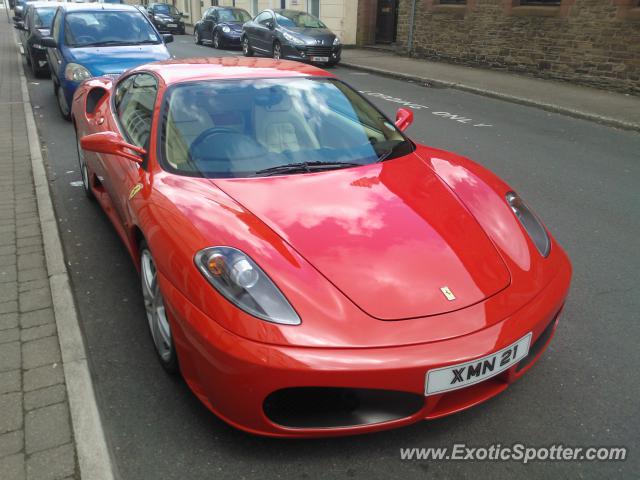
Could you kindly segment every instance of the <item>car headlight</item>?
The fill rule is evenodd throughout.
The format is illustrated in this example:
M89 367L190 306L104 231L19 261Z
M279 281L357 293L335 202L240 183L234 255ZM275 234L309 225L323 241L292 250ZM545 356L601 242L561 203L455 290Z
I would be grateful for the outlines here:
M76 63L68 63L65 69L65 78L68 80L78 82L82 82L82 81L92 77L92 76L88 69L81 65Z
M333 42L333 45L336 46L340 45L341 43L340 39L337 37L336 36Z
M297 37L286 32L283 32L283 36L285 40L286 40L292 44L297 45L305 45L305 41Z
M287 325L299 325L302 321L279 289L256 263L240 250L230 247L221 246L206 248L200 251L195 256L195 264L204 276L219 293L239 308L251 315L270 322Z
M41 50L46 50L46 47L43 46L39 44L35 43L31 45L34 49Z
M225 25L225 26L222 27L222 31L225 33L229 33L231 31L230 27Z
M539 252L544 257L548 257L551 246L549 237L545 228L535 215L531 211L521 198L515 192L509 192L506 196L506 200L513 212L529 235Z

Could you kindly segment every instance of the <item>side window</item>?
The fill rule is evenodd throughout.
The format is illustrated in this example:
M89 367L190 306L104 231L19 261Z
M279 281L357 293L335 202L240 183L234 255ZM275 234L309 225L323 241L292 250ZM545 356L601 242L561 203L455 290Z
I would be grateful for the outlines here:
M151 130L153 110L157 94L157 84L156 79L152 75L143 73L131 76L122 83L124 92L121 98L118 98L119 90L115 92L116 110L121 127L131 143L140 147L147 148Z
M59 38L61 19L62 17L62 13L60 9L59 8L56 13L53 21L52 25L51 35L57 42Z
M268 12L263 12L257 16L255 20L255 22L260 24L266 27L266 23L272 19L271 14Z
M127 92L130 88L133 81L133 77L131 76L126 78L117 85L115 90L114 99L114 104L116 112L120 113L119 112L125 98Z
M28 31L30 28L30 26L32 14L31 15L32 9L28 7L24 18L24 24Z

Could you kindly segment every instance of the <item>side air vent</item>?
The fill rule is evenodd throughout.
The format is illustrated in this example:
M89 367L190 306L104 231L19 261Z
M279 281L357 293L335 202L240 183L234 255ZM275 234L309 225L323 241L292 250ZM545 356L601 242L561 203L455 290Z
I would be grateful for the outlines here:
M97 107L101 102L106 97L108 92L104 88L96 87L91 90L87 96L86 105L86 113L92 115L90 114L94 114Z

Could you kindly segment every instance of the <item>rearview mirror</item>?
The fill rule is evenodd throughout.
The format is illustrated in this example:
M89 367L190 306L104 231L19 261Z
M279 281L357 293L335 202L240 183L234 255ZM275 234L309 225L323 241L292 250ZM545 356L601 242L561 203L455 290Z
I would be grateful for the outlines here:
M396 118L395 125L399 130L404 131L410 126L413 122L414 115L412 110L405 108L399 108L396 114Z
M129 159L137 163L143 163L143 157L147 152L142 148L125 142L121 136L114 132L100 132L82 137L80 142L83 150L114 155Z
M164 34L162 35L164 43L170 43L174 41L174 38L172 34Z
M57 43L53 37L48 36L46 37L42 37L39 41L40 45L51 48L57 48Z

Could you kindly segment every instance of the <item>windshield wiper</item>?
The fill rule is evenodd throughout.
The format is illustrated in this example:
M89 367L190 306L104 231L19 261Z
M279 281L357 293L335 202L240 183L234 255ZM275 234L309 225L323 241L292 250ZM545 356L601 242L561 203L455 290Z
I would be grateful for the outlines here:
M384 161L389 157L396 152L397 148L401 145L404 145L405 141L400 141L393 146L389 149L385 151L380 154L377 161L379 162L383 162Z
M347 162L328 162L317 161L313 162L306 162L286 164L255 171L256 174L265 175L275 175L289 173L299 173L301 172L308 173L316 171L328 170L345 168L363 165L359 163Z
M151 44L155 44L159 42L159 40L153 40L131 41L121 41L112 40L108 41L95 42L82 45L80 47L88 47L111 46L127 46L136 45Z

